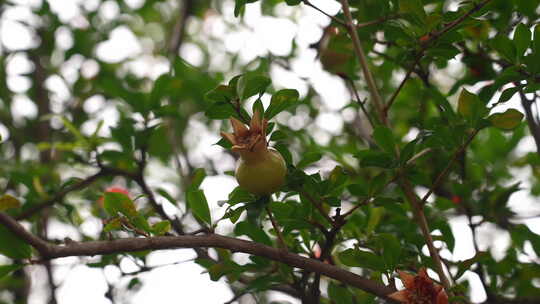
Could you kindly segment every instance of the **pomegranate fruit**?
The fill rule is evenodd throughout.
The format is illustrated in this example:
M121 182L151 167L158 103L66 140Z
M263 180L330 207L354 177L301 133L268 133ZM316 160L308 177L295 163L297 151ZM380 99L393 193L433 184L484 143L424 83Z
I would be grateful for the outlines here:
M276 192L285 183L285 176L287 171L285 161L279 152L268 147L268 143L266 137L267 120L263 119L258 111L255 111L250 123L249 128L237 119L233 118L230 119L233 129L233 133L220 132L222 136L233 144L232 151L237 153L241 156L235 172L235 176L241 188L259 196L266 195Z

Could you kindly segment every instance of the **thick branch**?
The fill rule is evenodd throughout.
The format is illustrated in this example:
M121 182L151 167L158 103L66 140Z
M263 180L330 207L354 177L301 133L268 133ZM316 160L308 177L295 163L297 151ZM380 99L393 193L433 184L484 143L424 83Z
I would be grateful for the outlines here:
M126 238L109 241L73 242L62 246L49 244L30 233L11 217L4 213L0 213L0 224L4 225L13 233L36 248L44 259L51 259L72 256L89 256L139 251L181 248L221 248L230 250L234 252L241 252L263 257L295 267L322 274L349 285L356 287L380 297L384 298L395 290L378 282L367 279L348 271L335 266L329 265L315 259L306 258L299 255L290 253L261 244L234 238L213 234L201 236L171 236L143 238Z

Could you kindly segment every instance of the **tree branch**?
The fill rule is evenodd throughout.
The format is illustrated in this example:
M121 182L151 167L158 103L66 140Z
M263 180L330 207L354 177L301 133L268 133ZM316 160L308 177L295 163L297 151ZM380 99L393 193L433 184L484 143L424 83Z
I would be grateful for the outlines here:
M459 149L455 151L447 165L439 175L438 175L433 184L427 193L423 196L421 201L420 204L423 205L434 191L439 185L442 181L442 180L448 173L453 164L457 159L461 153L463 153L468 146L472 141L478 133L479 131L480 130L476 129L474 131L469 137L466 141Z
M202 236L170 236L143 238L126 238L108 241L72 242L65 245L52 245L42 240L29 232L11 217L0 211L0 223L17 236L34 247L45 260L71 256L89 256L151 250L182 248L221 248L263 257L295 267L322 274L331 278L373 294L382 298L388 299L387 295L395 291L394 289L375 281L370 280L348 271L319 261L294 254L262 244L214 234L210 234Z
M308 0L302 0L302 3L320 12L335 22L345 27L347 27L346 23L342 20L336 17L325 12L313 4Z
M361 28L369 26L378 24L383 23L389 20L398 18L401 15L397 14L395 15L383 16L383 17L370 21L356 24L356 27L360 29Z
M457 19L449 23L443 27L444 28L436 32L435 30L427 34L427 40L423 41L421 45L420 50L418 51L414 62L408 70L405 76L396 90L390 98L384 107L384 114L386 118L388 112L399 93L404 86L406 82L410 77L416 66L422 58L426 50L432 43L443 35L451 30L469 17L469 16L478 11L488 3L492 0L485 0L480 3L476 5L466 13Z
M475 5L466 13L460 17L453 21L445 25L441 30L428 33L428 40L424 41L422 48L425 50L428 46L430 44L441 36L448 32L468 18L471 15L475 13L490 2L492 0L483 0L483 1Z
M57 202L62 200L68 193L82 189L88 186L93 183L101 177L106 176L112 174L112 172L105 170L100 170L98 173L94 174L79 182L70 186L69 186L58 192L52 197L25 210L15 217L18 220L26 219L32 216L46 208L50 207Z
M177 55L182 44L185 38L185 33L187 22L192 11L194 4L194 0L182 0L178 1L183 3L179 5L181 6L179 16L173 29L171 36L168 52L172 57Z
M413 213L420 228L425 240L432 259L434 263L435 269L443 286L444 286L447 291L449 291L451 286L449 281L443 269L442 262L437 250L434 245L430 230L421 204L413 190L413 187L407 179L402 176L399 180L399 183L404 192L404 193L412 208Z
M524 109L525 113L525 118L526 118L529 130L534 140L536 145L537 151L540 155L540 127L539 122L535 118L532 111L531 107L533 103L533 101L528 100L522 90L520 88L519 92L521 103Z
M368 62L360 41L349 7L348 0L340 0L346 20L346 27L350 37L351 37L356 55L358 58L367 84L372 98L372 101L382 123L387 124L386 118L383 114L383 101L380 95L374 79L370 70Z

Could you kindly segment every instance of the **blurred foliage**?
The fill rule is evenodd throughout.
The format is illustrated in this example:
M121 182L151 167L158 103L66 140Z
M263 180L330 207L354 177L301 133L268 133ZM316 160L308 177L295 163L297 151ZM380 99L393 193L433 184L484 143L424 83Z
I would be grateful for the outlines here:
M405 195L395 181L402 175L422 194L432 189L433 195L424 206L427 221L455 284L450 292L461 301L471 296L471 274L480 282L489 303L540 303L540 237L530 223L538 223L539 214L525 213L515 206L529 204L539 210L535 199L540 195L540 129L537 108L540 71L540 0L494 0L449 28L482 1L460 0L349 0L358 33L383 100L390 100L408 70L411 74L388 111L390 126L381 126L352 43L339 20L346 20L341 11L315 30L322 35L309 46L317 51L317 58L307 58L308 44L297 35L290 43L289 54L241 55L246 51L227 42L228 37L242 31L252 31L253 20L248 20L250 9L274 20L285 19L295 26L318 12L311 7L325 1L277 0L211 0L81 1L71 4L78 13L66 18L58 1L7 1L0 2L0 26L3 34L0 47L0 210L24 221L32 232L58 244L65 240L51 239L46 231L50 221L71 227L81 241L216 231L272 246L282 245L265 209L271 210L288 251L346 268L381 283L397 277L396 270L418 271L422 267L435 269ZM379 303L375 296L315 274L254 256L242 262L232 253L217 248L213 259L206 250L197 249L197 261L214 281L224 277L236 295L253 294L262 303L269 303L268 290L284 291L308 303ZM218 207L207 199L208 190L222 191L220 185L201 186L207 177L231 175L234 165L229 142L218 138L219 130L228 130L230 116L247 123L256 107L269 121L267 132L270 144L283 155L288 167L287 184L271 198L257 198L238 187L228 193L221 193ZM0 224L0 303L26 303L21 268L35 252ZM299 77L293 65L300 60L315 66L318 73L342 82L351 94L343 107L335 111L319 93L334 87L318 87L310 76ZM146 264L149 252L104 255L88 267L103 268L130 257L141 269L134 274L122 273L127 283L121 287L136 292L142 283L136 276L153 268ZM120 56L100 52L120 28L132 33L140 49L132 55ZM32 39L25 47L13 47L9 36L17 35L15 26L22 27ZM293 74L306 87L281 87L280 70ZM463 260L456 244L464 242L472 234L474 254ZM509 238L508 247L494 246L499 238L481 239L479 229ZM101 232L83 230L83 222L102 221ZM122 185L126 193L105 190L116 183ZM526 196L530 202L516 200L516 192ZM457 219L468 224L451 229ZM108 293L109 300L115 303L115 293ZM333 132L332 123L342 127Z

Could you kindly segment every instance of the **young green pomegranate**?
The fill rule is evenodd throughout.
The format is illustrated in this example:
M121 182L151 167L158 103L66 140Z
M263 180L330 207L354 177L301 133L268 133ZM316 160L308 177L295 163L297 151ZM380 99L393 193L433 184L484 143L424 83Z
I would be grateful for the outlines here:
M262 119L259 112L255 111L250 123L249 128L237 119L231 117L230 119L234 133L229 133L221 132L222 136L233 144L232 151L238 153L240 156L235 175L240 187L256 195L267 195L277 191L285 183L286 165L284 160L279 152L268 147L268 143L266 139L266 134L267 120Z

